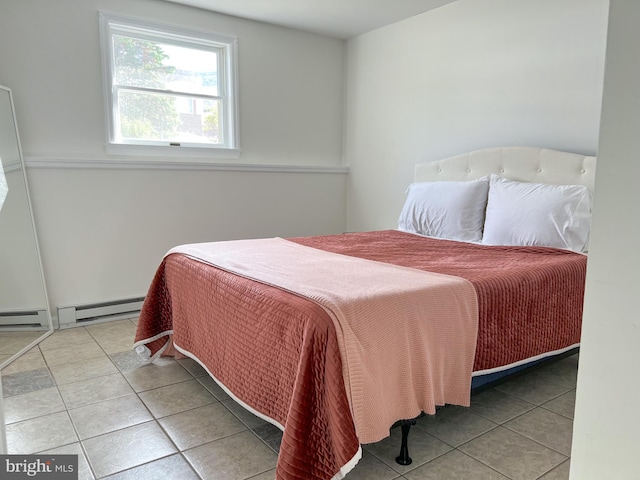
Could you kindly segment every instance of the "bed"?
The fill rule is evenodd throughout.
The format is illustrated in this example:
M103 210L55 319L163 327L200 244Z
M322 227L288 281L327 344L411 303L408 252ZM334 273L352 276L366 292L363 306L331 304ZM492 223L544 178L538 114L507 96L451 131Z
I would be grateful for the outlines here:
M434 414L437 406L448 404L469 405L471 386L571 350L579 347L589 219L574 215L560 236L565 245L541 246L524 234L522 247L506 235L498 214L518 207L508 196L524 188L533 209L547 211L545 200L557 193L573 195L579 208L590 207L596 158L527 146L481 150L438 161L415 165L415 190L443 186L485 191L486 205L467 201L453 213L436 211L435 229L453 231L453 239L413 231L413 223L424 222L423 209L417 215L410 187L397 230L283 239L260 239L179 246L169 251L158 268L142 308L134 345L139 353L156 356L178 352L198 361L234 400L284 431L275 476L279 479L328 479L344 477L361 458L361 445L385 438L393 424L414 418L423 413ZM467 238L469 224L478 223L477 214L482 216L480 231ZM535 223L534 213L507 223ZM447 225L451 218L464 211L462 224ZM541 237L557 235L558 222ZM491 246L482 242L482 234L493 235ZM467 215L464 205L471 205L476 213Z

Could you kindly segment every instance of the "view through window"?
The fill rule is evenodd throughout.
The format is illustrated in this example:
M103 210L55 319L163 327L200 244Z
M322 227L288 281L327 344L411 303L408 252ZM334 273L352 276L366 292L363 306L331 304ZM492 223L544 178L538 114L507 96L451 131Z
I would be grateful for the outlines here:
M109 142L113 144L182 147L236 148L234 75L235 69L235 39L218 35L187 31L102 14L101 20L107 108L109 120Z

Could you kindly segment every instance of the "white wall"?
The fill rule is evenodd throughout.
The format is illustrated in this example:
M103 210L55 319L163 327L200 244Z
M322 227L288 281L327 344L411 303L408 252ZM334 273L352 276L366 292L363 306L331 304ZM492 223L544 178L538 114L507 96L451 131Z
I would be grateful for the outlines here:
M345 161L350 167L347 216L349 230L395 228L407 185L412 181L414 164L490 146L523 145L540 146L588 154L596 152L602 86L608 0L461 0L437 9L350 40L347 52L347 105Z
M571 467L571 480L637 480L640 476L640 416L637 409L640 396L640 318L638 306L640 259L637 248L640 244L640 223L637 218L637 210L640 203L640 190L637 185L640 174L638 135L640 131L640 52L637 48L640 43L640 3L631 1L611 0L605 77L594 204L578 382Z
M143 295L164 252L177 243L251 237L306 235L341 232L345 229L346 174L342 166L345 41L226 16L156 0L25 0L3 2L0 27L0 83L12 88L23 149L29 164L28 175L51 303L54 307ZM320 166L320 173L271 171L225 171L194 169L61 168L52 166L71 162L109 160L104 148L105 132L100 67L98 10L238 36L239 48L240 120L241 159L217 161L250 165Z
M344 63L344 41L261 23L244 20L157 0L22 0L3 3L0 19L0 37L3 47L0 51L0 80L12 88L26 156L35 157L105 157L104 143L105 137L98 26L98 10L139 17L150 20L237 36L239 44L240 132L242 163L319 164L340 165L342 158L342 130Z

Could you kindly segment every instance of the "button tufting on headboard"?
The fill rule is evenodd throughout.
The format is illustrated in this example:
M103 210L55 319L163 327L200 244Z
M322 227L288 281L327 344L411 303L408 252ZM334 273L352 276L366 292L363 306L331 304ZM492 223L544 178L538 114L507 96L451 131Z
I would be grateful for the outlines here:
M416 164L415 169L414 181L418 182L423 181L470 180L494 173L514 180L539 183L562 184L577 184L586 185L592 192L594 187L596 158L568 152L531 147L501 147L479 150L432 162Z

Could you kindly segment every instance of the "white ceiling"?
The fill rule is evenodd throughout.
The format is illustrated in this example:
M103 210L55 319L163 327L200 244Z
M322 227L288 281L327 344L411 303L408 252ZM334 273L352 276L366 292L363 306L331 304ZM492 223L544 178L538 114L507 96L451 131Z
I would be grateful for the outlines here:
M196 7L221 13L275 24L335 37L346 39L413 16L455 1L456 0L167 0L172 2Z

